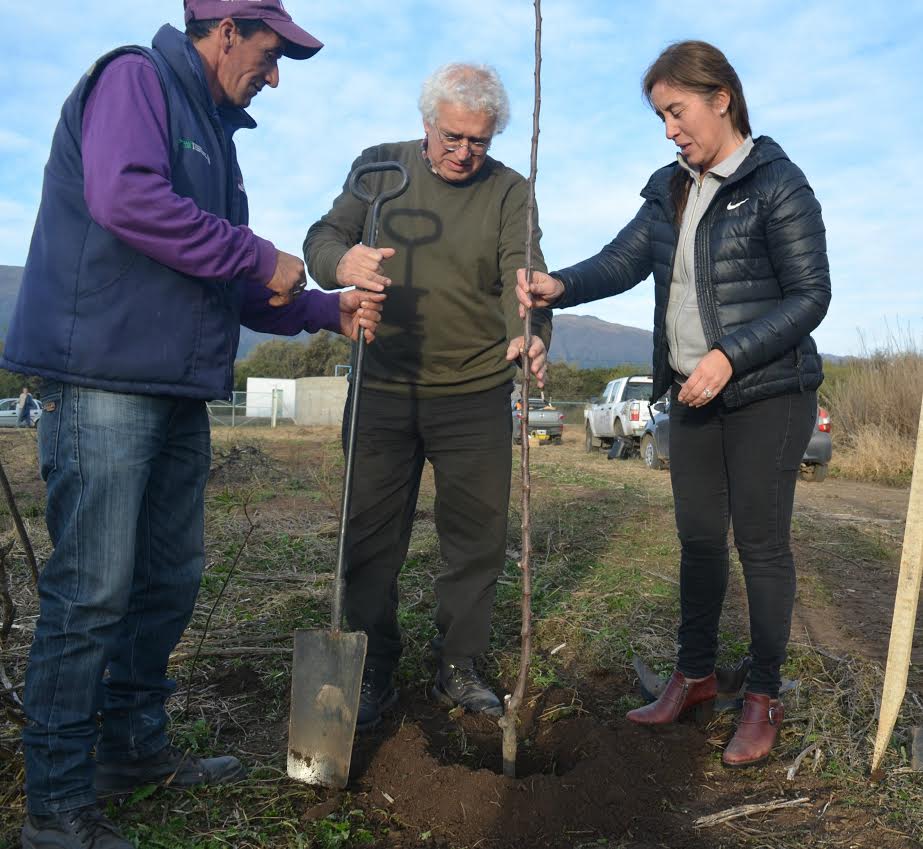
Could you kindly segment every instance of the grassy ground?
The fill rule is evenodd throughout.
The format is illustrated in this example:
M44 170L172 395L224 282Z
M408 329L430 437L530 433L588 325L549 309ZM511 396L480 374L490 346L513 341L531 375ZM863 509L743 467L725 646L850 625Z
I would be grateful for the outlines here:
M140 849L199 849L391 845L389 833L403 827L351 796L296 785L285 777L291 631L297 627L323 627L327 622L331 573L335 555L341 459L335 430L286 428L275 433L216 431L214 467L207 498L207 568L193 622L175 655L171 671L179 685L170 707L177 744L203 755L234 750L252 766L248 781L231 787L189 792L143 790L111 812ZM646 472L638 461L609 462L570 443L533 450L533 513L535 656L532 668L533 694L559 687L576 695L561 712L588 711L605 724L642 701L632 688L631 657L637 652L663 672L671 667L677 613L678 553L667 476ZM866 775L883 672L854 639L848 652L834 640L826 646L795 644L783 674L800 684L787 698L788 712L779 750L767 769L727 779L719 768L720 746L730 736L733 721L725 715L711 727L703 781L744 798L765 790L810 792L817 804L803 815L777 819L770 815L712 830L713 846L909 846L923 839L923 774L909 771L908 728L923 723L923 702L911 694L885 765L885 778L873 786ZM402 587L401 618L407 641L398 683L409 691L426 687L433 604L432 578L440 559L433 521L432 477L427 469ZM484 669L495 682L511 682L518 663L519 603L519 501L514 487L506 568L499 584L492 647ZM828 523L815 516L796 523L796 539L834 549L871 570L893 573L900 545L865 526ZM15 845L23 813L22 766L17 712L8 703L0 731L0 848ZM26 433L0 441L0 454L24 509L40 558L50 551L41 520L41 486L34 473L34 447ZM7 673L20 691L36 601L24 561L16 556L8 565L17 618L3 653ZM836 611L838 584L806 554L800 558L800 596L816 611ZM730 588L722 642L725 661L734 662L746 652L744 595L738 569ZM815 745L794 784L785 784L784 769L809 745ZM418 845L437 845L438 835L419 832ZM454 756L464 765L467 744L460 740ZM641 845L604 839L594 846Z

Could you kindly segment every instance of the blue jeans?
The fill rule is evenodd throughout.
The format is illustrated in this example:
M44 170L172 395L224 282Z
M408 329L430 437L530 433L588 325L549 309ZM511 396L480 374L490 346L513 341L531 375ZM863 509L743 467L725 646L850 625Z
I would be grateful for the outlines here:
M95 802L93 750L100 761L127 762L152 756L167 744L165 702L176 685L166 678L167 660L191 618L204 563L204 492L210 465L210 435L205 402L109 392L46 381L38 436L41 472L47 486L46 521L55 550L41 573L39 585L40 611L26 675L24 732L27 803L32 814L43 814L71 810Z
M32 400L23 405L19 412L16 426L17 428L25 426L27 427L31 426L31 418Z

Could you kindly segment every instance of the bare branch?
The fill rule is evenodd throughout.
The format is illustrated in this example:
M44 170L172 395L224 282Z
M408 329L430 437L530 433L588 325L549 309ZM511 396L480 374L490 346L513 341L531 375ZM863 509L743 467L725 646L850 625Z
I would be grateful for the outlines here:
M531 655L532 632L531 617L531 526L530 505L531 487L528 434L529 426L529 400L531 381L531 360L529 354L532 338L532 309L525 309L522 362L521 470L522 480L521 510L522 514L522 551L519 565L522 573L522 618L520 667L517 682L513 694L507 698L505 712L499 723L503 731L502 754L504 776L515 777L518 713L527 687ZM533 246L538 143L540 130L541 80L541 1L534 0L535 14L535 67L534 74L535 88L526 233L526 279L530 281L533 270Z
M774 811L806 804L811 801L807 796L791 800L781 799L763 803L743 805L731 808L713 815L701 817L695 820L694 826L698 828L710 827L714 825L725 823L731 820L756 814Z
M796 776L802 762L810 753L815 751L817 747L815 743L812 743L801 752L796 758L793 763L788 769L786 773L787 780L792 781Z
M13 492L5 471L2 461L0 461L0 486L3 490L21 543L31 568L34 584L38 586L39 574L33 548L22 518L17 506Z
M253 646L204 646L200 644L195 651L178 651L171 655L170 662L179 663L191 659L197 661L201 656L218 657L269 656L291 655L293 650L291 645L283 647Z
M15 540L11 540L6 546L0 547L0 606L2 606L2 622L0 622L0 686L2 686L2 694L8 696L18 708L22 708L22 703L6 671L3 661L3 652L5 648L7 639L12 629L16 611L16 607L12 599L10 583L6 567L7 559L15 544Z
M249 527L219 592L210 610L197 648L193 658L187 681L186 699L183 712L184 714L188 712L196 667L204 644L213 615L234 573L249 539L256 527L248 512L249 494L243 506L244 515L249 523Z

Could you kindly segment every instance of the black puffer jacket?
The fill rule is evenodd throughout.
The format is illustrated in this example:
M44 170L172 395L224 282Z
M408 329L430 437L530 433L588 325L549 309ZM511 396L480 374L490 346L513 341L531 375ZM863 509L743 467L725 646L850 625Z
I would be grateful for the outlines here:
M695 276L699 308L709 348L723 350L733 366L733 376L721 394L728 407L739 407L751 402L789 392L816 389L823 380L822 363L810 334L826 314L831 292L824 226L820 207L803 173L771 138L756 138L754 148L738 169L719 188L695 233ZM665 323L677 238L668 185L679 164L674 163L655 172L642 192L645 202L633 220L596 256L553 274L565 284L564 296L554 307L563 308L614 295L632 288L653 272L655 287L653 398L661 397L674 379L668 357Z

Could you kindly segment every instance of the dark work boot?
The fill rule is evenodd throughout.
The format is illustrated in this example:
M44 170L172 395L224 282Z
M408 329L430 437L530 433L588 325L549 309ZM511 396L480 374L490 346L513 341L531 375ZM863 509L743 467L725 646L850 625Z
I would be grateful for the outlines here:
M634 723L646 725L662 725L674 722L686 711L694 708L700 721L710 717L717 691L717 681L714 673L701 679L688 679L678 671L674 671L666 687L657 700L652 703L628 712L626 718Z
M502 704L496 695L483 680L472 664L459 665L447 663L442 663L436 677L436 681L431 693L434 698L443 703L452 706L459 706L470 712L499 717L503 712Z
M96 789L100 796L116 795L129 793L141 786L156 784L177 788L186 788L198 785L210 785L230 783L242 779L246 774L246 769L236 757L228 756L202 758L183 752L171 744L152 756L140 761L124 763L98 762L96 772Z
M399 695L392 684L391 671L384 671L367 665L363 672L357 721L357 731L362 732L372 729L380 723L383 713L395 704Z
M124 838L113 823L105 817L95 804L74 810L48 815L28 815L21 833L21 849L134 849L133 844Z

